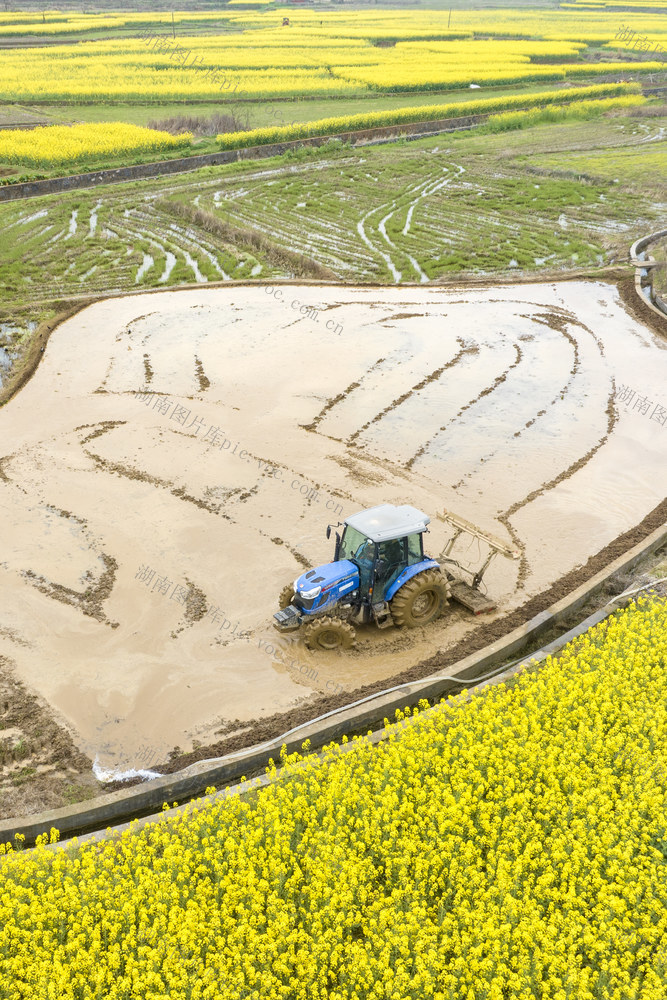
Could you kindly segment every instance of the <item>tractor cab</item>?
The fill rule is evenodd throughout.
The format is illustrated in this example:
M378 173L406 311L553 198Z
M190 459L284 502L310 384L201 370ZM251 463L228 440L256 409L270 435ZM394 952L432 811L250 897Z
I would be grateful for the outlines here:
M362 602L369 605L390 600L400 577L410 578L406 571L412 566L418 566L424 562L423 535L431 518L416 509L407 505L398 507L388 504L383 504L352 516L346 520L342 536L336 535L335 560L348 560L357 566L359 574L359 596Z

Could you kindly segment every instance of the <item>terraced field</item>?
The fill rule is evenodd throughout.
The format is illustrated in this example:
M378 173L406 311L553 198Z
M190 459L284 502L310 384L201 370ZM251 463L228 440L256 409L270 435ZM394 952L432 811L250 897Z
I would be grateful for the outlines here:
M182 282L245 278L259 274L262 268L254 258L216 246L199 233L191 232L152 206L153 199L137 199L133 205L126 205L125 197L109 197L105 191L102 195L87 193L71 199L69 204L56 204L53 198L44 209L32 203L23 203L6 227L20 249L24 286L36 283L40 274L51 272L52 282L33 298L51 298L53 293L72 294L78 290L87 294L102 290L164 285Z
M636 127L637 143L631 147L618 149L612 158L603 151L592 151L588 150L548 153L543 156L533 156L532 164L552 171L564 170L575 171L582 176L608 180L614 183L626 183L640 185L644 182L659 202L667 199L667 176L665 169L667 158L665 143L667 136L667 118L648 122L637 122Z
M0 438L0 818L81 802L122 783L253 745L373 692L429 675L481 650L573 590L663 522L667 484L667 353L657 317L632 293L628 249L636 238L666 226L667 106L638 97L617 108L577 106L570 121L529 125L526 115L420 139L292 149L283 156L10 202L1 198L23 171L91 169L167 156L188 112L230 111L231 85L262 122L281 124L288 94L312 131L343 134L314 121L324 110L389 108L454 86L462 100L515 86L521 102L544 81L664 77L665 17L658 0L567 3L471 11L466 0L429 10L285 9L235 0L221 13L0 13L0 98L26 102L0 111ZM0 999L155 1000L416 998L502 1000L664 1000L664 780L656 761L667 742L662 706L665 605L640 606L613 617L545 665L408 721L377 747L355 740L344 752L288 759L281 780L202 810L108 843L50 853L44 834L27 858L1 848ZM360 628L347 652L308 649L302 632L276 633L271 621L284 585L335 555L325 527L382 502L414 504L431 516L424 549L438 559L452 535L442 511L459 513L512 546L514 559L491 562L481 587L493 606L477 618L452 601L429 627ZM450 553L471 579L491 553L481 537L462 535ZM214 120L192 123L194 153L251 141L218 135ZM71 154L81 102L106 143ZM157 117L159 108L169 134L155 153L156 131L132 144L125 122ZM54 129L8 137L3 126L36 124L45 115L65 124L58 148ZM654 248L656 291L667 296L667 240ZM656 60L633 47L637 27Z
M18 665L12 676L54 708L78 736L62 759L99 753L102 767L142 766L147 741L155 764L174 746L251 729L258 710L289 711L304 699L384 679L468 632L466 618L457 612L432 636L372 639L343 665L278 645L267 628L277 587L305 564L328 558L321 531L325 522L384 499L416 503L431 512L448 505L514 540L524 551L518 575L491 574L488 582L507 608L514 592L525 597L641 519L656 502L655 451L662 443L663 425L615 402L614 388L626 380L655 404L663 403L649 335L623 312L608 285L571 297L570 284L448 293L425 285L428 280L531 273L549 269L550 275L622 260L635 237L658 228L666 206L658 200L666 118L622 117L497 135L465 133L353 149L337 143L266 160L0 205L0 381L44 317L85 296L200 286L164 313L165 296L112 301L59 328L30 384L0 414L8 420L0 479L5 524L15 523L15 536L0 565L7 583L0 656ZM260 464L242 467L162 414L174 402ZM257 556L251 577L263 580L257 620L209 544L212 532L233 563ZM358 287L342 294L320 287L279 287L279 279L314 276L313 268ZM577 157L624 162L620 176L584 172ZM295 385L290 357L326 357ZM224 622L251 636L243 643L224 635ZM105 667L90 677L89 662L103 647ZM169 579L180 602L150 588ZM547 521L568 546L558 548L543 532ZM34 758L46 775L53 766L44 747ZM76 797L90 793L84 781L70 776ZM379 293L362 285L376 282L398 286ZM256 404L265 415L259 423L246 407ZM184 698L194 662L198 679ZM266 469L282 468L282 486ZM48 557L37 542L49 534ZM83 343L87 370L78 374Z
M0 505L6 537L0 562L0 651L27 690L36 691L73 730L77 748L105 768L142 767L142 746L151 745L157 763L174 747L249 733L274 712L287 712L315 698L387 680L468 636L480 623L457 607L432 626L409 631L360 628L357 649L345 656L308 651L297 636L280 636L270 627L278 592L303 569L332 557L324 526L379 502L412 503L434 516L428 547L437 556L450 532L435 516L444 507L468 517L521 549L519 562L495 562L484 579L500 605L493 622L554 583L647 516L665 495L663 404L667 357L657 338L625 312L613 285L588 281L483 288L233 285L115 298L91 305L56 329L32 380L0 412ZM474 571L484 558L484 548L475 543L457 549L457 557ZM641 410L620 399L622 382L644 397Z
M250 231L261 232L269 243L314 258L342 280L422 282L450 274L600 265L625 255L632 238L653 227L661 215L665 176L661 170L667 119L618 118L592 124L549 126L506 135L448 135L426 140L350 150L333 141L321 151L306 150L259 164L247 162L170 178L76 192L0 206L4 243L0 272L0 302L6 321L57 299L87 294L221 280L297 276L299 271L282 265L253 242ZM601 174L596 180L578 179L577 165L593 170L597 161L619 163L619 178ZM224 238L214 225L206 230L191 214L197 209L245 233ZM186 220L173 213L185 206Z

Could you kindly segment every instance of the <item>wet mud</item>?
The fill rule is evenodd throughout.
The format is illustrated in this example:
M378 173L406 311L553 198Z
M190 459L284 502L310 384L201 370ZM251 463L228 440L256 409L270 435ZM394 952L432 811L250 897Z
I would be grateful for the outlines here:
M588 280L488 288L287 286L282 305L257 288L239 286L168 292L101 301L77 313L54 330L34 376L0 411L0 512L6 532L0 563L0 649L21 684L54 710L84 757L114 771L166 762L180 767L192 750L206 757L275 734L358 695L423 675L491 642L589 576L663 518L667 481L667 428L648 413L618 401L618 385L628 383L652 403L666 405L667 355L659 336L627 311L613 285ZM481 621L455 605L432 627L410 630L359 628L356 648L346 654L310 652L298 636L280 636L270 625L279 591L305 568L333 558L325 526L380 502L413 503L433 518L425 547L436 558L452 533L437 512L452 510L520 548L519 564L496 558L484 580L498 607ZM453 555L472 573L487 556L484 545L460 539ZM311 308L302 316L290 306L290 295ZM326 327L331 310L338 328Z

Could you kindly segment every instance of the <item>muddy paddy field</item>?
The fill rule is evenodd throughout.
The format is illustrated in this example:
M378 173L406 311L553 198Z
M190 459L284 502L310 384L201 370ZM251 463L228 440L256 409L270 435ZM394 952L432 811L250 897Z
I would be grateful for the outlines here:
M157 767L176 748L184 752L234 737L252 744L267 718L315 707L324 695L346 695L367 684L390 682L415 665L457 645L481 625L455 604L437 624L415 631L359 629L357 647L349 653L310 652L298 636L279 636L270 624L280 589L308 567L333 558L325 527L377 502L410 503L432 515L427 551L437 558L452 530L435 516L448 508L520 548L520 561L495 560L484 580L499 606L485 621L498 623L642 521L667 494L667 427L659 407L667 407L666 343L626 312L613 283L571 281L475 289L286 285L192 289L111 299L93 304L55 328L33 378L0 412L0 657L3 814L27 811L95 793L98 779ZM455 555L474 570L487 551L475 541L457 545Z

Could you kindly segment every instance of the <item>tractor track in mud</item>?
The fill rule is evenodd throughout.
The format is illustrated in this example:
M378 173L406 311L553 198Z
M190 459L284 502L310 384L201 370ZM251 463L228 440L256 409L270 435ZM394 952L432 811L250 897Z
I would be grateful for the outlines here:
M118 568L117 560L102 551L99 557L105 568L96 583L90 582L84 591L78 591L46 579L30 570L25 570L25 576L35 588L50 598L75 607L80 610L83 614L96 619L102 624L107 625L113 629L119 626L119 622L109 620L103 609L104 602L112 592ZM62 516L72 516L61 512Z
M515 343L514 347L516 358L500 375L495 377L492 383L480 391L477 395L462 406L449 423L453 423L478 402L492 393L507 380L508 374L521 363L523 355L520 346ZM450 424L445 424L438 429L433 437L424 443L405 464L406 468L411 469L415 464L428 450L429 446L437 435L444 432ZM479 352L479 347L475 350L462 350L455 360L457 361L467 353L474 354Z
M458 337L457 342L460 348L453 358L426 376L399 397L394 400L387 406L363 425L348 438L348 444L353 445L362 433L375 423L379 421L387 414L399 406L414 394L433 382L437 381L445 371L456 366L464 357L478 353L480 349L475 345L465 343L462 338ZM407 469L413 460L406 464Z

